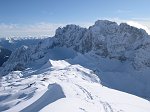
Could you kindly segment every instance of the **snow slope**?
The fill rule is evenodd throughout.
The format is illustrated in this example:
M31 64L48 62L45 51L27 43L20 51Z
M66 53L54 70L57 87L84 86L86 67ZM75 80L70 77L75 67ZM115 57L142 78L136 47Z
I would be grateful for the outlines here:
M93 71L82 66L78 64L71 64L64 60L48 60L51 66L47 65L48 66L42 69L42 73L38 73L28 76L24 75L24 73L19 71L13 72L6 76L3 76L1 82L2 86L0 92L0 111L11 112L19 112L17 111L26 112L39 112L37 111L44 112L84 112L150 112L150 102L146 100L130 94L125 93L102 86L99 79Z
M148 69L140 71L135 70L132 65L131 62L120 62L120 61L116 59L102 58L92 52L82 55L80 55L71 60L67 60L72 64L78 64L93 71L101 80L101 84L110 88L116 89L122 91L139 96L145 98L149 98L150 92L150 87L149 89L150 82L150 78L149 76L150 70Z

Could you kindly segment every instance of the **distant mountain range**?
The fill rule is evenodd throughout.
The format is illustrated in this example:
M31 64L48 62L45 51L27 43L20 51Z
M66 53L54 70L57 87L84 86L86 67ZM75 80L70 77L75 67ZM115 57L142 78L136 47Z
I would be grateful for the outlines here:
M7 62L7 60L11 54L11 51L0 46L0 66L2 66L2 65L6 60Z
M15 38L0 38L0 46L1 46L0 48L2 52L0 54L0 58L1 56L0 61L0 67L6 60L7 62L8 57L10 56L11 52L15 51L15 50L23 45L29 46L32 45L36 44L42 40L42 38L28 37L19 37L21 38L17 37L18 38L13 37Z
M40 38L36 37L19 37L21 38L17 37L13 37L7 38L8 37L4 38L0 38L0 46L1 46L12 51L13 51L17 48L23 45L29 46L32 45L36 44L44 38L40 37L42 38L38 37Z

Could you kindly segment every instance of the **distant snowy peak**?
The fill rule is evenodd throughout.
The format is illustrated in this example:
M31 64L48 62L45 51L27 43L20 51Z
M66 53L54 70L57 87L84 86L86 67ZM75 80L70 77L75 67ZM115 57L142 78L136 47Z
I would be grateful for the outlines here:
M87 29L76 25L68 25L62 28L58 28L54 37L50 38L44 39L36 45L28 48L24 48L24 47L20 48L13 52L8 61L3 65L4 67L3 71L7 71L6 68L10 70L10 71L14 69L14 64L13 66L11 65L15 63L15 68L17 64L25 65L30 62L30 63L39 60L43 59L46 63L47 61L46 55L49 51L49 50L55 47L65 47L74 49L76 51L84 54L85 53L93 51L98 55L101 57L115 58L121 61L130 61L136 69L138 69L150 67L150 51L149 53L150 45L150 36L143 29L139 29L131 26L125 23L121 23L119 26L117 23L106 20L99 20L95 22L95 24Z

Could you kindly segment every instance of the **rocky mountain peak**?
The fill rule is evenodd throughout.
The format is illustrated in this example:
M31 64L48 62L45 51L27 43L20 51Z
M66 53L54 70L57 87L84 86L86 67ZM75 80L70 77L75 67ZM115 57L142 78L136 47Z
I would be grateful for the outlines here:
M44 58L44 57L50 48L51 49L55 47L64 47L71 48L78 52L83 53L87 53L93 51L98 55L101 57L115 58L121 61L125 61L127 60L131 62L136 69L144 68L150 66L149 61L150 63L150 54L147 49L150 49L150 37L143 29L139 29L128 25L129 24L123 23L122 22L119 26L116 22L112 22L107 20L99 20L94 23L95 24L87 29L76 25L68 25L62 28L58 28L54 37L46 39L38 43L39 44L28 48L24 47L19 48L18 50L14 51L10 57L10 58L5 66L7 66L11 63L19 63L23 65L27 65L25 64L29 62L26 60L30 60L34 61L39 59Z

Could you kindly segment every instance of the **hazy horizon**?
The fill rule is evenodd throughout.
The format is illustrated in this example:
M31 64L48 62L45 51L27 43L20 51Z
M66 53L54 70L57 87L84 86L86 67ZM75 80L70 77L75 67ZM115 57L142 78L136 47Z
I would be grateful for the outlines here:
M0 3L0 37L18 37L31 36L35 37L40 36L53 36L54 34L56 29L61 26L65 26L67 24L75 24L86 27L93 24L96 20L105 19L113 21L120 23L120 22L124 22L131 23L131 25L141 27L145 29L149 34L150 24L150 15L148 15L150 9L149 7L150 1L148 0L128 0L124 1L116 0L112 1L104 0L65 0L60 1L58 0L26 0L22 1L18 0L1 0Z

